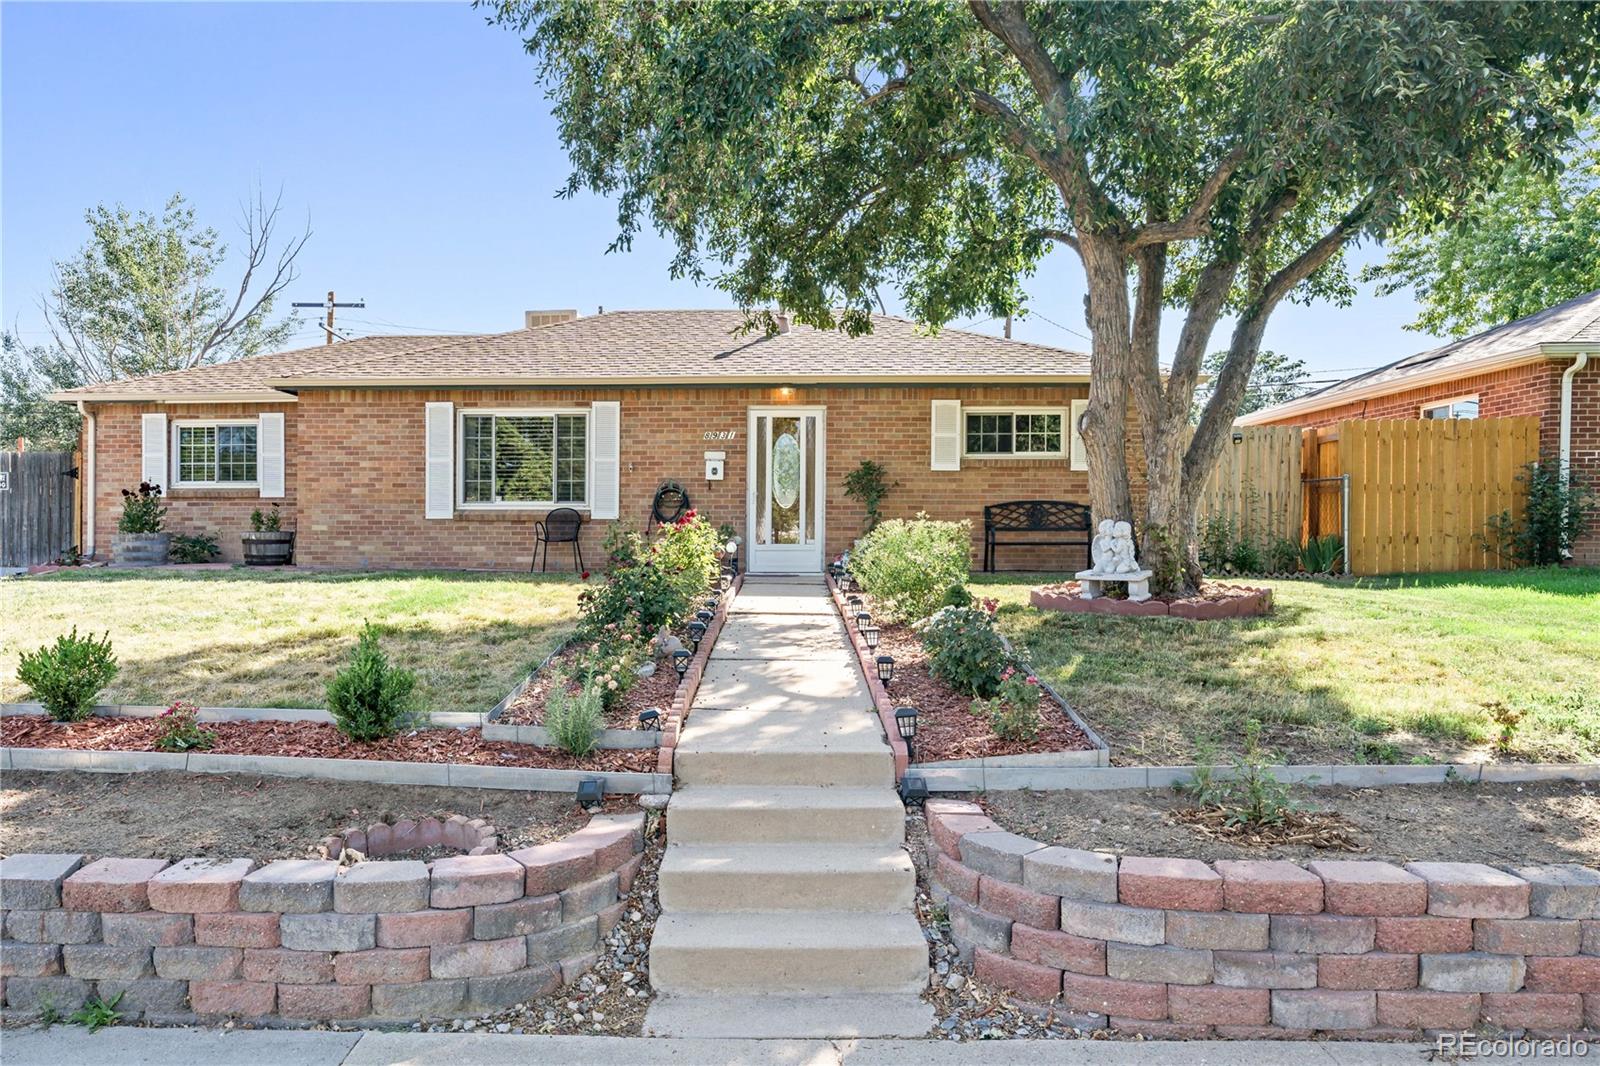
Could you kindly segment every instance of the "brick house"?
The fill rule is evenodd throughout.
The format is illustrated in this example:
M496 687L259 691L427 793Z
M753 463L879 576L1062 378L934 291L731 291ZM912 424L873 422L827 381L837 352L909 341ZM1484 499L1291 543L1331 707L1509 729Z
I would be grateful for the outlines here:
M1600 293L1599 289L1527 317L1400 360L1240 418L1239 424L1325 427L1350 419L1417 419L1534 416L1540 419L1540 455L1562 460L1600 486ZM1600 529L1594 529L1574 547L1574 562L1600 566Z
M869 458L885 465L892 485L883 513L973 520L975 560L979 559L984 504L1030 498L1088 501L1086 462L1075 419L1087 401L1087 355L951 329L929 337L903 318L876 317L872 334L859 338L784 323L777 335L741 334L739 311L633 311L582 317L573 312L528 312L528 328L496 335L373 337L62 392L86 414L81 442L87 507L83 541L107 559L124 489L146 479L164 486L172 531L217 533L226 559L237 559L251 511L274 503L297 534L296 562L321 567L528 568L536 521L556 507L573 507L583 515L583 557L598 564L612 523L644 527L658 486L678 482L702 515L743 535L745 564L758 571L815 571L861 533L863 510L843 493L845 475ZM1042 548L1029 562L1079 566L1083 550ZM550 567L571 567L570 554L556 550Z

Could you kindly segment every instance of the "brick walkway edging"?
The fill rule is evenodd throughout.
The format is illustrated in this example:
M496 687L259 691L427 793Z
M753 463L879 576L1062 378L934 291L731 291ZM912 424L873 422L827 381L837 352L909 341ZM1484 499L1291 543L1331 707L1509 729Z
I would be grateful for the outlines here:
M558 840L503 854L454 856L434 861L367 861L342 869L335 861L283 859L258 867L249 859L102 859L84 866L83 854L13 855L0 861L0 895L5 909L2 990L8 1008L32 1013L47 1004L67 1014L93 994L108 1001L119 994L122 1015L174 1022L273 1017L303 1022L343 1020L404 1021L479 1013L546 995L591 967L604 940L620 919L643 859L645 815L596 815L586 826ZM442 823L440 843L458 847L467 843L464 819Z
M1511 872L1472 862L1389 863L1369 861L1220 860L1210 865L1189 858L1127 857L1047 845L1000 829L975 803L933 798L923 808L930 835L929 874L934 899L948 907L952 938L979 978L1031 1002L1054 1005L1091 1023L1161 1038L1302 1039L1321 1033L1365 1039L1419 1039L1425 1030L1466 1030L1485 1025L1540 1035L1600 1031L1600 871L1577 865L1528 866Z

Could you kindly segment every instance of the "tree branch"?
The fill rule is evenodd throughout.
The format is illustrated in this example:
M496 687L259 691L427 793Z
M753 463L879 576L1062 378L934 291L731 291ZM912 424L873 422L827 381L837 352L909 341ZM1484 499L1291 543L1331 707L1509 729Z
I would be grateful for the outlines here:
M1153 244L1163 244L1207 236L1212 232L1208 216L1223 188L1244 159L1244 148L1237 147L1227 153L1207 180L1183 217L1174 221L1159 221L1147 223L1134 232L1128 245L1134 249Z
M1081 253L1081 247L1076 235L1070 231L1056 228L1040 228L1033 231L1033 235L1045 239L1053 240Z

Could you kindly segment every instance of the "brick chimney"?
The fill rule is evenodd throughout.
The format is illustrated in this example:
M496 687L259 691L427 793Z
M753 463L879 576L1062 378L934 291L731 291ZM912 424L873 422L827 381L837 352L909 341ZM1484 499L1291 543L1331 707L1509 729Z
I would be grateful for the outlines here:
M574 320L579 317L577 309L556 309L552 310L531 310L525 311L525 328L533 329Z
M786 334L790 332L791 322L789 314L784 311L779 311L774 316L777 332L779 334Z

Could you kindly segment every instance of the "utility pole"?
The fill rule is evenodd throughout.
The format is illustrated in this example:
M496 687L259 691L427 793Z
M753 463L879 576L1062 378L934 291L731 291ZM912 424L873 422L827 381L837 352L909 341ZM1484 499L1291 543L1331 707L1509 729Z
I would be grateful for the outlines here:
M295 302L290 305L294 308L326 308L325 344L334 344L336 337L334 326L335 308L355 308L364 309L366 305L364 301L337 303L334 290L329 290L325 302Z

